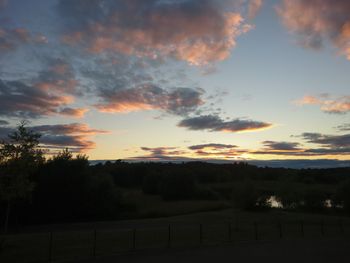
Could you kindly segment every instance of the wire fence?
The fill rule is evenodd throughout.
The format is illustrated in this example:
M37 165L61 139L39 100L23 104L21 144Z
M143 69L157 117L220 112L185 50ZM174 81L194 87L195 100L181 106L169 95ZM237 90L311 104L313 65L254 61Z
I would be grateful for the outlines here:
M101 229L37 233L13 234L0 236L0 262L22 263L37 262L50 262L83 259L123 253L143 249L153 249L183 247L220 244L233 242L259 240L300 239L311 238L315 239L324 238L350 238L350 223L341 220L324 222L298 221L270 222L265 221L241 222L217 222L198 224L171 224L159 226L145 226L127 229Z

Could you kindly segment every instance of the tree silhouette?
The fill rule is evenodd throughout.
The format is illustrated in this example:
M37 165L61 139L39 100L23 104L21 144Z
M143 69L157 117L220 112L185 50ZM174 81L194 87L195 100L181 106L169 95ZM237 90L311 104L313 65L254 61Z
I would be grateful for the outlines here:
M34 132L26 128L26 122L21 122L18 126L16 130L8 135L8 139L1 141L0 146L0 199L7 203L4 226L4 232L7 232L11 206L19 200L28 198L33 190L34 186L30 179L30 175L37 169L38 165L44 161L43 154L39 147L39 142L40 134Z

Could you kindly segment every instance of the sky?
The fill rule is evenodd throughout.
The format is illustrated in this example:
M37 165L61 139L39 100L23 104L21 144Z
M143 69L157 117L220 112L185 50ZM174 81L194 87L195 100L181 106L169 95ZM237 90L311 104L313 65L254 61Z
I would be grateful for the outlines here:
M21 120L27 120L31 129L41 134L41 145L51 153L67 148L73 152L86 154L92 159L167 160L217 159L222 160L329 159L350 160L350 2L344 0L102 0L0 0L0 137L5 138Z

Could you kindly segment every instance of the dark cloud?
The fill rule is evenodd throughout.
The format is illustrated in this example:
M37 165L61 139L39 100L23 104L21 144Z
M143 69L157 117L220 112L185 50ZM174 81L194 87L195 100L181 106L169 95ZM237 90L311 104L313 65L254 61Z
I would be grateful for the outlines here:
M268 141L264 141L263 143L266 148L266 149L280 151L293 151L300 150L299 145L300 147L300 144L295 142L284 142Z
M225 144L209 143L210 144L205 144L195 145L189 146L188 149L192 150L197 155L203 157L212 157L226 159L239 156L247 151L239 149L236 145Z
M312 143L327 146L325 147L337 148L350 147L350 134L338 135L326 135L318 133L304 133L300 136L309 143Z
M319 146L313 148L309 147L303 147L300 143L292 142L286 142L264 141L263 143L265 147L257 151L251 151L252 154L276 155L293 156L312 156L335 155L350 155L350 134L340 135L326 135L318 133L304 133L301 135L295 137L301 137L305 142L315 144Z
M282 19L283 23L293 32L299 36L299 42L306 47L318 49L322 46L324 40L329 40L350 60L350 2L346 0L295 0L291 1L287 0L283 0L283 4L277 8L278 13Z
M339 131L341 132L346 131L350 131L350 123L346 123L341 125L340 125L336 127L335 128Z
M84 152L92 149L96 146L95 142L90 139L90 137L99 134L104 134L109 133L105 130L91 129L88 125L80 123L73 123L69 124L46 125L32 126L27 128L42 135L39 140L41 146L46 149L54 149L58 150L62 149L67 148L75 152ZM16 130L12 127L0 127L0 139L6 139L8 134Z
M48 93L45 89L32 86L19 81L4 81L0 80L0 116L8 116L32 118L37 117L51 115L56 114L58 109L62 106L66 105L72 102L72 98L68 96L56 94Z
M221 131L232 132L251 131L265 129L272 127L272 124L270 123L256 121L243 119L235 119L230 121L226 121L215 115L204 115L202 116L194 117L185 119L179 122L177 126L187 128L191 130L198 130Z
M184 153L185 152L177 149L179 148L175 147L157 147L153 148L147 147L141 147L142 150L145 151L149 152L151 156L155 157L166 156L180 155Z
M230 54L231 49L236 45L236 38L250 29L250 25L244 24L240 1L234 1L235 5L230 1L205 0L201 1L194 0L172 1L150 0L146 1L134 0L94 0L90 1L80 0L60 0L58 10L66 23L64 41L69 44L82 46L93 53L98 53L110 51L141 57L157 58L166 56L186 61L194 65L205 65L209 63L226 59ZM258 8L250 8L254 11Z
M327 148L304 149L300 149L299 151L283 151L271 150L263 149L256 151L251 151L250 153L254 154L265 155L272 155L293 156L314 156L335 155L349 155L350 153L350 147L346 148L341 148L337 149Z
M37 77L27 80L18 80L12 81L0 80L0 116L27 118L36 118L40 117L60 114L73 117L82 117L86 109L75 109L67 106L74 102L75 97L78 93L77 88L78 83L75 79L71 66L61 60L53 60L48 66L48 68L40 72Z

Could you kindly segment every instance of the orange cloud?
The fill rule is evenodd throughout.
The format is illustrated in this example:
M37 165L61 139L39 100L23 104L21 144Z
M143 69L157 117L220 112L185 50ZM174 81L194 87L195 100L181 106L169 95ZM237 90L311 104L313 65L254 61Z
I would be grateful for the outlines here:
M40 142L43 148L52 149L59 149L70 148L70 150L77 152L85 152L92 149L96 148L96 143L90 139L90 137L99 134L105 134L109 133L108 131L95 129L90 128L87 124L83 123L73 123L69 124L45 125L31 127L34 131L39 132L43 136L40 138Z
M88 109L84 108L71 108L68 107L61 109L59 113L62 115L78 118L80 118L84 117L85 113L89 111Z

